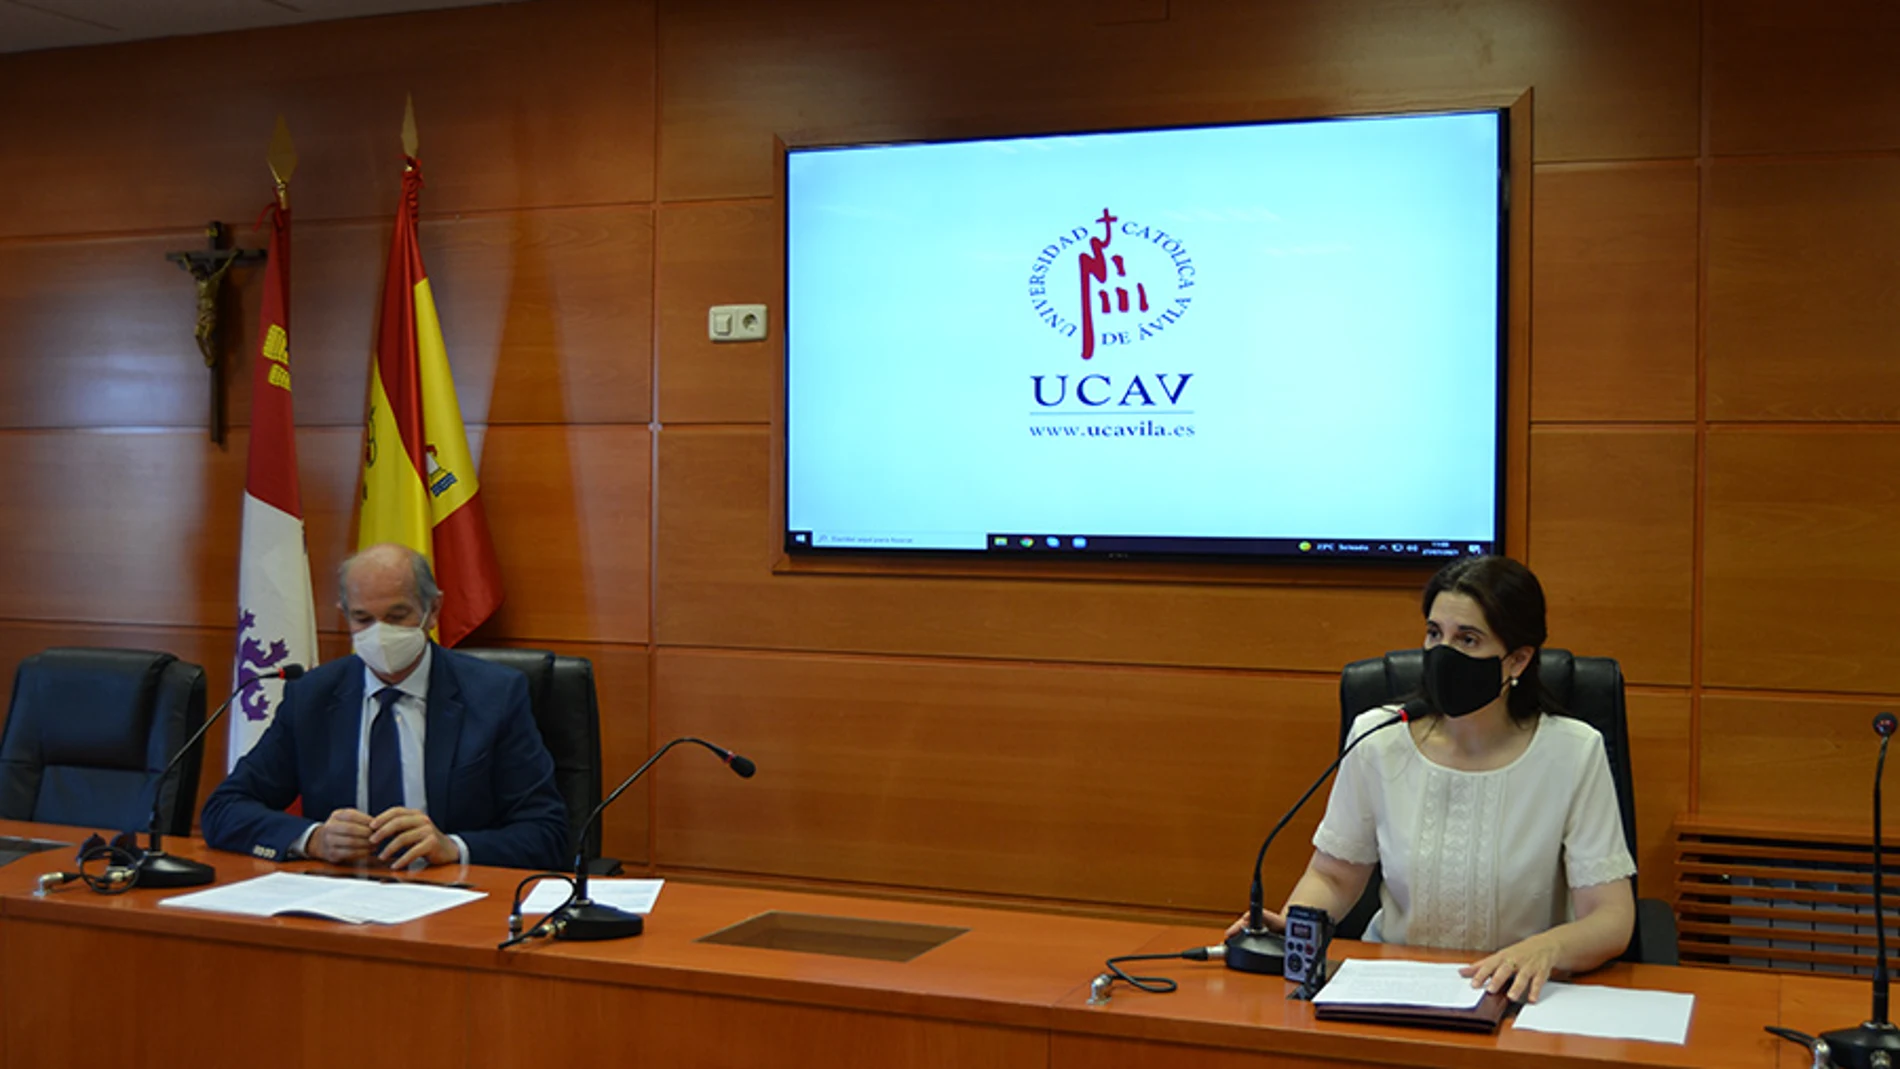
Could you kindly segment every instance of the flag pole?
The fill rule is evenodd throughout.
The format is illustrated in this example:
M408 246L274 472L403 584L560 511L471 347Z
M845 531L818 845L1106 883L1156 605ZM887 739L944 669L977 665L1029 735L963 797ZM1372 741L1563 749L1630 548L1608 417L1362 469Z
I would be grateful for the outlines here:
M284 117L280 114L277 118L275 129L267 153L267 162L273 178L279 207L285 209L289 208L288 184L297 166L298 156Z
M405 156L414 159L418 157L419 142L412 94L405 94L405 113L401 133L401 139Z

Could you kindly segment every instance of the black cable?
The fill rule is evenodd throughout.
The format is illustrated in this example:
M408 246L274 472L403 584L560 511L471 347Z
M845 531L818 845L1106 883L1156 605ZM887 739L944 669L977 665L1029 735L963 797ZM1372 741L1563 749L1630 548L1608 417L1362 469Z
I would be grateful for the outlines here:
M1105 968L1109 971L1099 978L1092 990L1092 998L1106 998L1113 982L1118 979L1141 991L1158 994L1173 993L1179 985L1168 977L1134 976L1124 970L1121 963L1139 961L1172 960L1203 961L1216 960L1224 956L1225 946L1204 946L1171 953L1126 955L1106 959Z
M1805 1047L1812 1047L1815 1037L1791 1028L1776 1026L1764 1026L1764 1031Z
M95 893L110 895L122 894L136 886L138 874L138 856L136 851L118 842L107 842L95 835L82 846L77 856L78 873L59 873L62 878L59 883L81 880ZM88 871L88 865L103 863L102 871L95 873Z
M109 840L96 833L89 836L78 848L75 860L78 871L45 872L38 880L36 894L43 896L51 889L75 882L82 882L95 893L106 895L122 894L136 886L140 875L139 862L143 852L138 846L136 836L131 832L124 832ZM90 871L88 867L98 863L103 867L97 872Z
M542 872L530 875L519 882L513 894L509 918L510 937L498 945L498 950L503 950L548 934L551 921L573 905L576 900L578 887L573 877L564 873ZM569 889L567 898L557 907L546 914L530 928L525 931L520 930L524 891L530 884L544 879L557 879L566 883Z

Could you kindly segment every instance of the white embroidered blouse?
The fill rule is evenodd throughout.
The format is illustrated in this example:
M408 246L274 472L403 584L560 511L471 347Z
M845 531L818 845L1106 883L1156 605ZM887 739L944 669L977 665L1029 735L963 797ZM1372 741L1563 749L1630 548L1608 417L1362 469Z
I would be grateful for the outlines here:
M1636 869L1624 839L1616 795L1601 735L1576 718L1544 715L1524 753L1503 768L1478 772L1448 769L1424 757L1404 724L1379 732L1364 741L1341 764L1314 846L1347 862L1382 865L1381 907L1364 936L1367 940L1491 952L1574 918L1570 891L1632 876ZM1355 738L1391 717L1392 709L1375 709L1356 718L1351 735Z

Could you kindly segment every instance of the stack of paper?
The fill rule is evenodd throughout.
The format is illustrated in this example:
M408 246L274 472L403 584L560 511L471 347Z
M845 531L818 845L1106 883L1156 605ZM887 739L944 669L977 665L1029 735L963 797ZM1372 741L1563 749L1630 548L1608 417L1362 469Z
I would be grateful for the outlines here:
M588 896L592 902L643 915L650 913L665 882L661 879L590 879L588 883ZM564 904L571 893L569 883L556 879L547 879L537 883L522 904L521 912L525 914L542 914L550 912Z
M1537 1002L1525 1006L1517 1015L1514 1028L1557 1033L1681 1044L1685 1043L1694 1000L1690 994L1552 982L1546 984Z
M1316 1018L1418 1025L1476 1032L1495 1031L1509 1007L1508 999L1472 986L1469 978L1459 975L1460 965L1381 959L1348 959L1335 976L1314 999Z
M233 884L163 899L162 906L259 916L305 915L351 923L400 924L482 898L486 893L423 883L363 881L279 872Z
M1335 975L1313 999L1314 1004L1391 1005L1420 1006L1447 1009L1470 1009L1476 1006L1486 992L1481 988L1474 988L1469 979L1459 974L1460 965L1399 960L1351 959L1344 962Z

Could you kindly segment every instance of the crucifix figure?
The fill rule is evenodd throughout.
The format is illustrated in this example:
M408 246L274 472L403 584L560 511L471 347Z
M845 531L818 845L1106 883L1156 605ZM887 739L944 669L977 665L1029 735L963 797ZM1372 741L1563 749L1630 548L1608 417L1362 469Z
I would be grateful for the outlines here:
M166 258L176 263L193 277L196 287L196 305L194 337L209 374L210 386L209 434L212 442L222 445L224 437L222 370L219 365L221 338L219 326L219 304L225 276L234 264L255 262L264 259L264 251L224 248L226 229L222 223L213 221L206 228L208 250L167 253Z

